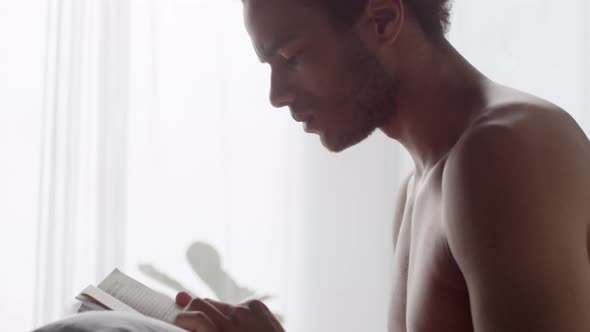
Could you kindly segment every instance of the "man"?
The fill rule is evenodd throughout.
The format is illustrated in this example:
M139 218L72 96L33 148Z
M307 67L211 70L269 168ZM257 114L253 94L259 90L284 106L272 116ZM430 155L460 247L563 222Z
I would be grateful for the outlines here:
M590 143L573 119L558 107L538 98L492 82L470 65L445 39L449 4L446 0L243 0L245 24L260 60L272 69L270 100L275 107L289 107L293 118L303 123L307 132L317 134L327 149L337 152L360 142L377 129L401 143L413 157L415 168L400 191L393 233L395 256L389 330L393 332L462 331L492 332L551 331L588 332L590 328ZM186 312L178 316L177 325L196 332L274 332L283 330L264 305L256 301L238 306L191 298L185 292L177 295L177 303L186 307ZM352 306L366 305L350 299Z

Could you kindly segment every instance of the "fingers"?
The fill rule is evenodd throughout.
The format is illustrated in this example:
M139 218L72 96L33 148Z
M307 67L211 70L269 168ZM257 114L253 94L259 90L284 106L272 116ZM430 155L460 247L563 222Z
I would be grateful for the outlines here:
M219 310L214 306L208 302L204 300L199 298L195 298L185 307L185 311L192 311L201 312L205 314L215 325L221 328L225 326L229 321L229 317Z
M186 312L198 313L202 315L222 332L230 326L254 327L260 329L279 332L285 331L276 318L264 303L258 300L249 301L241 305L236 306L208 299L205 300L196 298L191 300L185 308ZM177 304L180 297L185 295L178 294L177 299ZM191 319L201 319L198 317Z
M192 298L188 293L184 292L179 292L176 296L176 304L182 307L186 307L189 304L192 299Z
M239 305L237 306L224 303L209 299L204 300L214 307L225 315L228 319L234 323L241 324L249 324L255 322L256 318L251 314L253 313L251 309L244 305Z
M224 303L209 299L205 299L206 303L207 302L213 306L218 310L224 314L224 315L229 316L232 314L236 307L232 305Z
M249 308L255 313L266 319L272 326L275 331L284 331L284 330L280 323L274 315L262 301L258 300L253 300L245 303L245 305Z
M175 324L181 327L186 328L190 331L194 331L190 328L198 328L202 329L194 332L210 331L211 327L215 328L217 327L221 328L229 322L229 318L214 306L207 302L199 298L193 299L187 292L179 292L176 297L176 304L185 307L185 312L178 315ZM185 326L178 325L183 323Z
M202 312L181 312L176 318L173 324L177 326L192 332L218 332L218 330L214 323Z
M266 307L266 305L265 304L258 300L251 300L243 304L255 312L259 314L265 315L271 311Z

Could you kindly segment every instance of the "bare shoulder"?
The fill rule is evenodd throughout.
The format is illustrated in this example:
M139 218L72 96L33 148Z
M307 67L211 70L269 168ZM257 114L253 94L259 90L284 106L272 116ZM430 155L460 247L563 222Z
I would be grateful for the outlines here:
M584 218L587 224L590 220L590 212L587 201L590 196L590 142L573 118L565 111L550 103L526 94L509 89L493 102L464 134L448 157L443 176L443 191L448 200L445 204L449 213L446 220L459 224L467 220L482 219L481 214L489 214L491 209L497 214L501 211L512 216L496 216L506 220L534 211L541 214L578 219ZM538 222L542 222L542 218L534 218Z
M475 330L498 331L587 331L590 324L587 313L579 308L590 306L590 285L588 277L588 232L590 220L590 143L575 121L564 111L545 101L518 92L507 92L496 99L463 135L447 158L443 174L443 218L450 249L468 285Z
M455 176L469 170L473 171L484 170L490 171L498 166L503 165L519 171L521 176L541 172L544 178L550 177L564 180L569 176L573 176L578 180L590 180L590 143L584 132L569 114L555 105L536 97L510 89L498 93L488 107L472 124L464 134L450 154L446 164L446 175ZM455 180L447 183L454 184Z
M488 131L503 129L514 134L518 133L518 136L526 140L542 140L546 142L552 139L562 139L571 138L583 141L587 144L587 139L575 120L565 111L554 104L535 96L496 84L489 88L487 107L475 121L464 137L463 142L485 135ZM543 136L546 134L561 134L554 136Z

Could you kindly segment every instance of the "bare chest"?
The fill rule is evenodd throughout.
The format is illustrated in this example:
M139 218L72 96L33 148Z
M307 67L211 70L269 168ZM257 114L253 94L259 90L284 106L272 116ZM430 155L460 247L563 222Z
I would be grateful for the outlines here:
M459 332L472 330L468 293L463 277L452 256L447 244L442 216L442 200L434 182L431 187L427 184L420 193L409 195L404 214L395 250L393 283L389 327L390 332L409 332L450 331Z

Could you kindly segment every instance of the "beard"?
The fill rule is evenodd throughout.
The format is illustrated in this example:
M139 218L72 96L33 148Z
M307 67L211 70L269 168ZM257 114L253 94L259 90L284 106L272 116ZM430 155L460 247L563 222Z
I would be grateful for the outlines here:
M399 81L391 77L378 60L359 40L351 43L351 47L343 54L349 54L343 69L343 76L339 81L342 85L342 95L338 97L340 106L336 111L346 120L340 129L322 139L323 144L332 152L339 152L359 143L367 138L378 128L384 125L396 112L396 101L399 88Z

